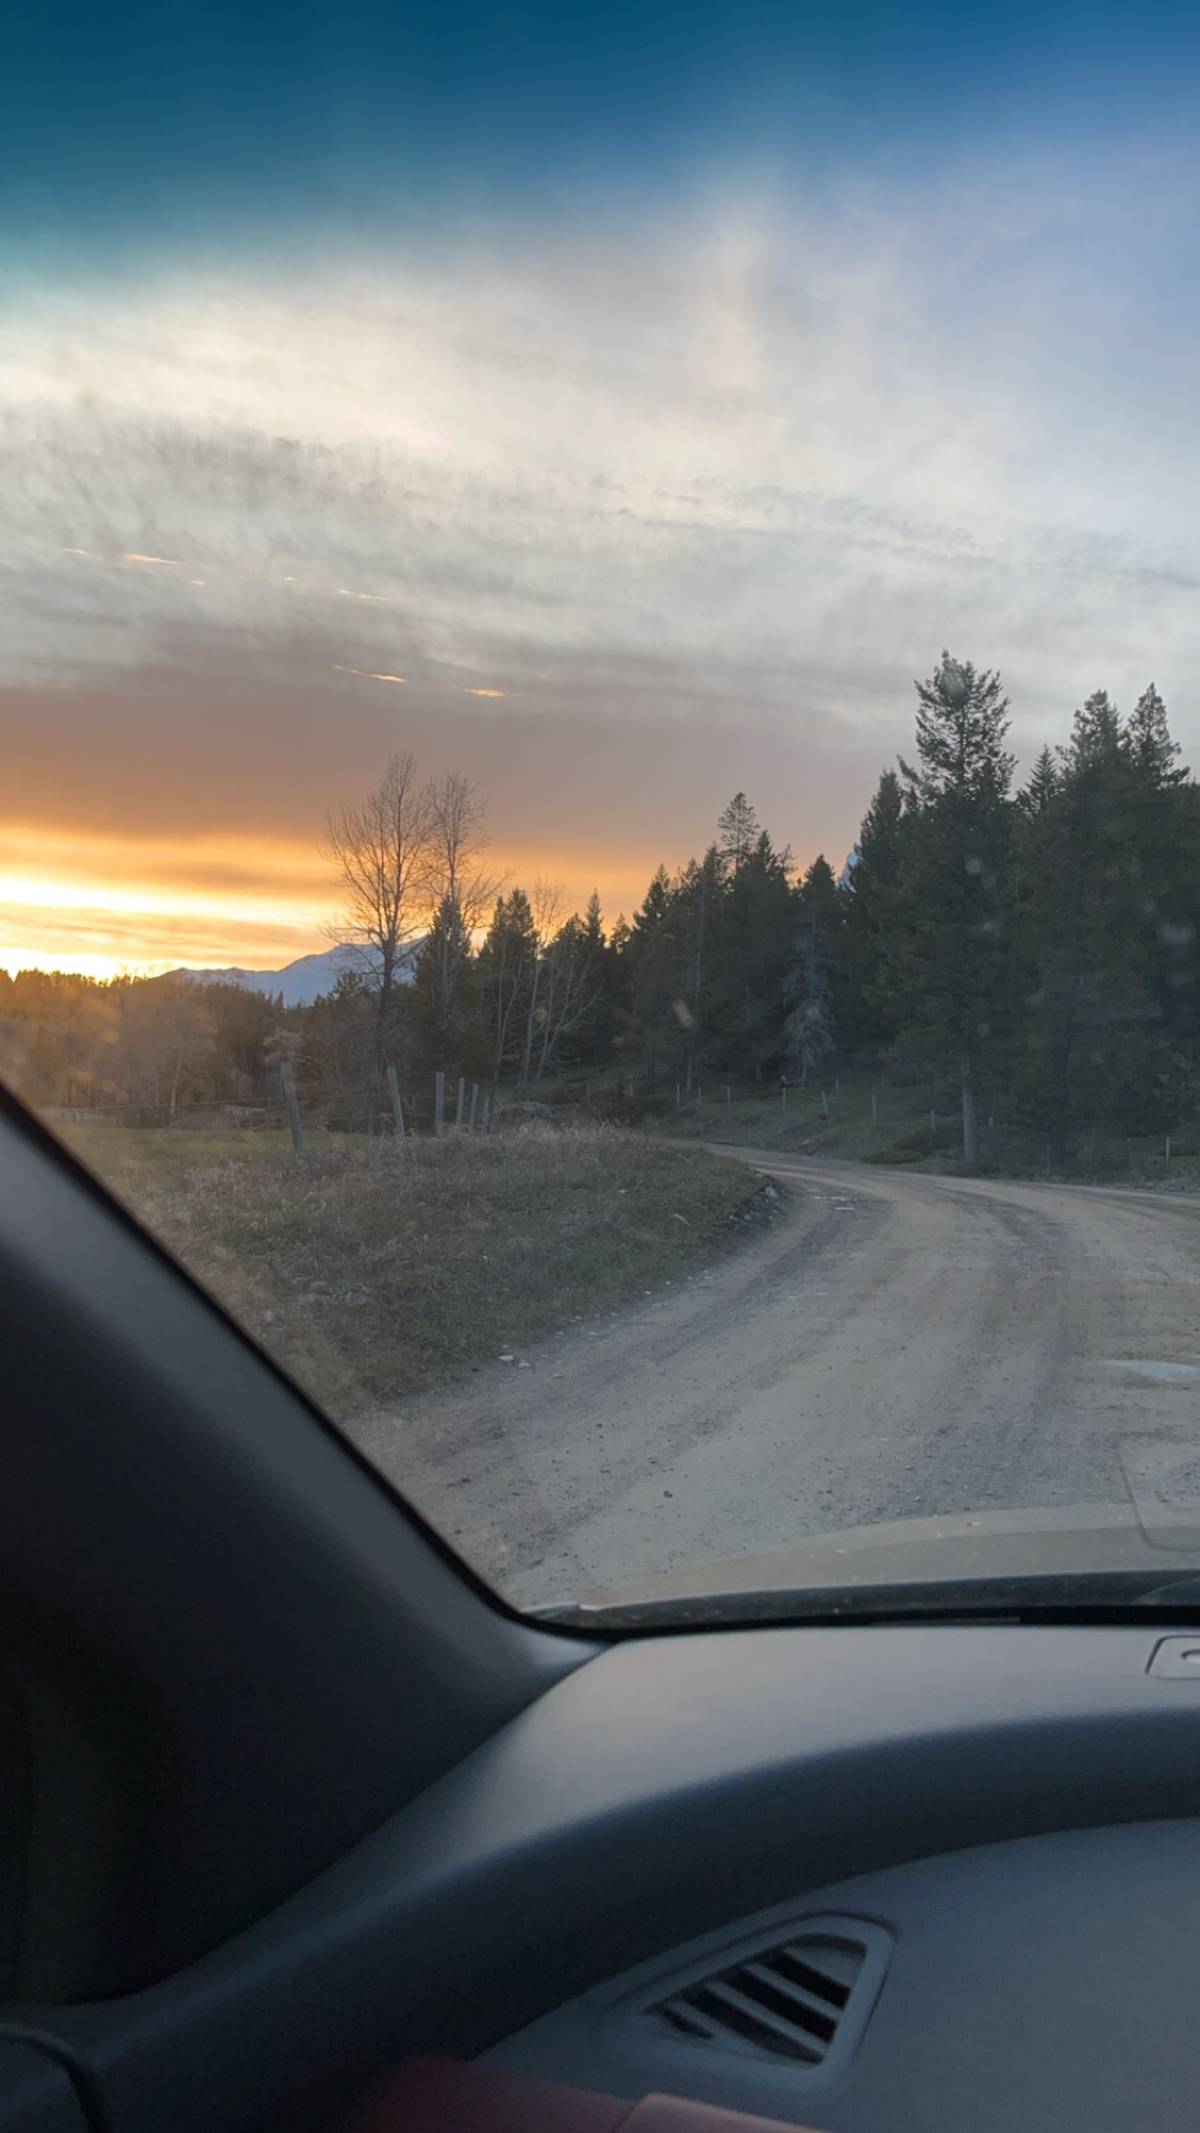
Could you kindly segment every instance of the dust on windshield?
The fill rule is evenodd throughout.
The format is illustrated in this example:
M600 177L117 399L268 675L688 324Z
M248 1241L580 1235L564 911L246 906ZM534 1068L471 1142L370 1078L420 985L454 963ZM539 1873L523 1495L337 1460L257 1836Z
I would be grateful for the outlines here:
M1011 9L1001 24L764 5L617 16L599 8L373 26L371 49L302 6L286 33L218 6L188 25L134 7L112 49L24 24L5 154L20 215L4 242L11 302L0 325L7 622L0 654L0 1075L110 1184L473 1565L520 1605L732 1594L1034 1572L1069 1580L1200 1559L1200 1353L1194 1306L1200 1214L1200 819L1194 441L1189 423L1196 173L1193 23L1155 42L1115 11Z

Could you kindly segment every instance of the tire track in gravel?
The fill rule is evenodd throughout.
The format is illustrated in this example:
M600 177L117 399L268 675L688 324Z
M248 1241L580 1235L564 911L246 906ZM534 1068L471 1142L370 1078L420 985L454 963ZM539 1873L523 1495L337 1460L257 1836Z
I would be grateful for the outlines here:
M975 1510L1129 1501L1129 1445L1200 1447L1197 1393L1186 1372L1200 1357L1200 1203L1149 1194L936 1177L739 1149L743 1158L778 1179L787 1203L769 1234L643 1305L561 1333L519 1359L529 1367L489 1365L467 1382L358 1419L350 1432L444 1534L511 1596L528 1605L635 1582L681 1566L781 1546L803 1535L883 1520ZM1139 1356L1168 1363L1167 1381L1139 1374Z

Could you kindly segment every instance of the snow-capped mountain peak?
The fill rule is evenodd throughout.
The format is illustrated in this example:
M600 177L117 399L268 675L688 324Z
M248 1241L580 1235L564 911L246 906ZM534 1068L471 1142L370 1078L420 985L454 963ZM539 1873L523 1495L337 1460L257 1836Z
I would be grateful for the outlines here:
M342 944L303 956L278 969L268 970L232 966L221 968L178 968L167 975L201 984L228 984L272 996L281 996L284 1007L309 1006L319 997L332 993L342 973L354 970L370 980L371 962L370 952L349 944ZM409 979L415 946L409 952L405 967L397 975L403 983Z

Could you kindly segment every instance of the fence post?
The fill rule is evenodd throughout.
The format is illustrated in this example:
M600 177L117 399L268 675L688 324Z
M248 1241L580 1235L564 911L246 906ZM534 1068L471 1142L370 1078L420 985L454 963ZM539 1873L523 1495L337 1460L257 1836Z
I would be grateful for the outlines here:
M461 1130L464 1120L465 1087L466 1088L465 1078L460 1076L457 1083L457 1090L455 1120L456 1129Z
M476 1118L479 1093L478 1083L472 1083L468 1121L468 1131L474 1133L476 1126Z
M1165 1137L1165 1160L1168 1167L1171 1159L1171 1135L1168 1133Z
M675 1090L675 1108L681 1108L681 1085L677 1084Z
M727 1108L731 1103L731 1091L729 1085L725 1085L724 1093L725 1101Z
M829 1110L828 1095L826 1089L822 1087L821 1092L823 1114L827 1119L829 1116Z
M872 1122L874 1126L878 1127L878 1104L876 1092L872 1091L871 1102Z
M782 1111L786 1112L787 1104L787 1083L785 1079L781 1079L781 1107Z
M386 1073L391 1102L394 1130L397 1137L405 1138L405 1127L400 1090L396 1068L393 1063L388 1063Z
M443 1072L439 1070L435 1074L434 1111L434 1127L435 1137L442 1137L444 1129L444 1109L445 1077Z
M294 1151L298 1157L304 1154L304 1141L292 1060L286 1059L281 1062L280 1073L283 1092L287 1109Z

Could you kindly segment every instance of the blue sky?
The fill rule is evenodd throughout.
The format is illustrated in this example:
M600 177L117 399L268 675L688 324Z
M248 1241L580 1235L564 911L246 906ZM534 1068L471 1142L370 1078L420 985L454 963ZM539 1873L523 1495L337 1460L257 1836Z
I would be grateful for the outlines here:
M231 203L261 229L277 217L414 214L413 198L482 202L543 192L548 182L621 192L705 177L724 158L765 158L807 184L834 167L927 168L994 134L1091 141L1098 156L1128 126L1186 114L1200 31L1188 4L949 5L944 1L809 7L800 0L515 0L489 7L355 0L341 8L299 0L250 7L192 0L144 0L108 7L87 3L18 11L7 32L0 165L31 207L68 232L89 226L134 243L177 221L222 215Z
M369 781L389 747L413 742L433 770L460 763L492 790L495 830L515 864L628 905L654 860L684 858L737 786L803 855L846 850L880 766L911 740L911 676L930 670L943 644L1005 672L1022 752L1063 733L1074 704L1102 684L1126 701L1155 679L1191 752L1200 750L1196 405L1199 12L1194 9L707 6L230 8L151 6L22 11L0 89L0 584L6 615L0 670L9 851L0 822L0 961L38 894L28 837L40 825L74 883L52 924L99 883L88 952L105 956L103 880L160 871L162 835L197 843L196 960L219 961L211 852L235 839L241 913L247 850L267 851L254 941L229 931L230 959L265 960L315 944L320 887L303 869L329 802ZM174 868L169 913L122 903L121 952L177 962L187 896Z

